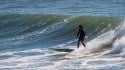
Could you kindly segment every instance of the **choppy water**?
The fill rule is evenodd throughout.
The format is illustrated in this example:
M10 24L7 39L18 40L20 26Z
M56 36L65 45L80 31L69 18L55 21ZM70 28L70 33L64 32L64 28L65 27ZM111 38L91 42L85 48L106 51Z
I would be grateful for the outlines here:
M98 0L67 0L69 1L63 0L12 0L3 0L5 1L0 1L0 54L0 70L124 70L125 68L125 61L124 63L125 57L125 43L124 45L125 39L125 24L124 15L125 1L123 0L115 1L117 0L104 0L106 1ZM87 46L85 49L81 44L79 49L76 49L77 40L76 35L78 30L78 26L79 24L84 25L87 36L86 37L86 42ZM54 49L67 48L71 48L75 49L74 51L70 52L61 52L52 50L52 48Z

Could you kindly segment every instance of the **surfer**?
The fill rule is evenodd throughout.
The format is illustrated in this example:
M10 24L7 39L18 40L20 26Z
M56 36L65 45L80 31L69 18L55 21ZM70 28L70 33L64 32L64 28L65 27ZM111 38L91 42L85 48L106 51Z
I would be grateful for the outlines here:
M78 39L77 48L79 48L80 41L81 43L82 41L83 46L86 47L85 42L84 44L85 34L85 30L84 30L82 25L79 25L79 30L77 34Z

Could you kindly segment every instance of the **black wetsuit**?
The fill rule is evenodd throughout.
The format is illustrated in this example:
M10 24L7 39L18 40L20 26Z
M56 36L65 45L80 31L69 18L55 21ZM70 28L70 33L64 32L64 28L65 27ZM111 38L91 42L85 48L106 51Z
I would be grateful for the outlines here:
M85 32L82 28L82 30L79 29L77 36L79 36L79 40L82 41L84 40L85 36Z

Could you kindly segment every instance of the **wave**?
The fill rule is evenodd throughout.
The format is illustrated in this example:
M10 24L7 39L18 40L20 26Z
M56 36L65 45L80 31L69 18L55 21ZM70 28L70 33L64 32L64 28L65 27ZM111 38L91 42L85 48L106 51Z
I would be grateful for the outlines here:
M0 49L8 49L6 48L13 49L11 48L17 49L22 48L22 47L26 49L31 48L44 48L56 46L62 44L64 44L68 45L68 43L66 42L73 41L72 45L76 40L76 34L78 29L78 25L80 24L84 26L85 29L87 34L87 39L85 40L89 41L99 36L104 33L116 28L116 27L121 24L119 23L123 20L116 18L105 17L87 16L80 16L62 15L50 15L32 14L34 15L28 14L9 14L5 15L0 15L0 47L1 45Z
M32 15L28 14L10 14L6 15L0 15L0 54L1 65L0 69L48 69L46 70L53 69L92 69L90 68L99 69L124 69L124 62L123 62L125 55L124 51L125 51L124 47L125 45L124 43L125 39L124 34L125 36L125 24L124 20L116 18L105 17L87 16L81 16L61 15L41 15L37 14ZM71 47L76 48L76 40L77 42L76 35L78 30L78 26L79 24L83 25L85 29L87 35L86 38L86 43L87 47L85 48L81 46L80 47L79 49L71 49ZM93 67L93 64L97 66ZM119 68L120 65L123 68ZM72 52L69 50L73 50ZM120 56L120 58L118 57L116 56Z
M102 34L97 37L93 39L88 42L87 43L87 48L82 47L78 49L74 49L76 50L74 51L65 57L67 58L71 58L84 57L84 58L93 57L93 56L95 57L102 56L107 55L105 56L109 55L110 57L112 56L117 57L115 56L125 57L125 49L124 45L125 47L124 41L125 43L125 22L123 22L125 21L121 22L121 24L114 29Z

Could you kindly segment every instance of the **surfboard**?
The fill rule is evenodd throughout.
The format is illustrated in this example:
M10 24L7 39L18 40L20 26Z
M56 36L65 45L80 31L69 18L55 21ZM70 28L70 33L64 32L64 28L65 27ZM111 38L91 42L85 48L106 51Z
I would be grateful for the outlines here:
M53 51L64 52L71 52L75 49L63 48L57 49L59 48L56 49L55 47L53 50L52 48Z

